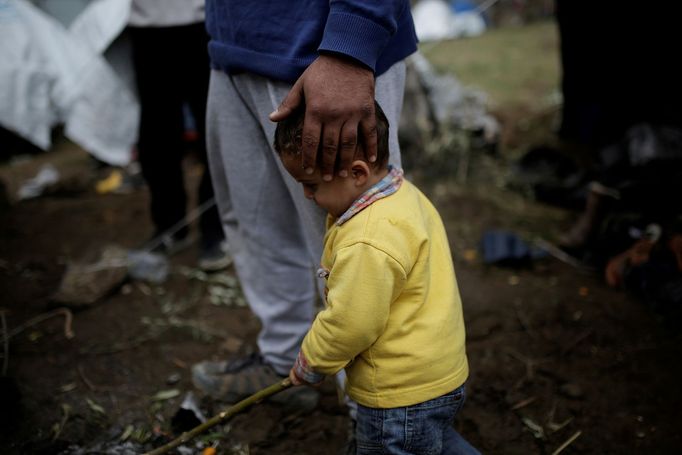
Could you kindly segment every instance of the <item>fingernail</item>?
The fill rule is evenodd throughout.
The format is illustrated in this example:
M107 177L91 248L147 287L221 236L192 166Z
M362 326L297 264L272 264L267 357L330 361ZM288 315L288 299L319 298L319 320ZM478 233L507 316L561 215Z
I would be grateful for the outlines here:
M327 174L323 176L323 180L327 182L331 181L333 177L331 176L333 175Z
M375 162L377 158L376 155L371 156L369 157L369 161L373 163L374 162Z
M339 172L339 176L344 178L348 176L348 172L346 170L342 170Z
M309 175L313 173L314 171L312 167L309 167L305 169L305 173Z
M274 111L269 114L269 116L270 116L274 115L278 113L278 109L275 109Z

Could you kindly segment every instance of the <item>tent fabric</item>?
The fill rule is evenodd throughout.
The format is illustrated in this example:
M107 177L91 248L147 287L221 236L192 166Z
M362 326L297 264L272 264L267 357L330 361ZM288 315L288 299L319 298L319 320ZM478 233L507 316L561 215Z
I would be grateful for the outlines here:
M474 10L455 11L455 8L443 0L420 0L412 9L416 32L419 40L422 42L435 41L465 37L477 36L483 33L486 28L485 22L480 14Z
M45 150L51 146L51 130L55 125L63 124L65 135L99 159L113 165L124 165L130 162L132 147L136 140L139 117L139 106L134 94L100 54L120 33L126 24L131 0L98 0L91 3L82 11L87 15L73 21L74 30L68 29L26 0L0 0L0 124Z

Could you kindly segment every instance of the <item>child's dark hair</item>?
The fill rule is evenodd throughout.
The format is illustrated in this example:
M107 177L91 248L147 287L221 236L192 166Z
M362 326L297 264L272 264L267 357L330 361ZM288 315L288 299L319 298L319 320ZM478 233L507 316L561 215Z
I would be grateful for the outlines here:
M302 128L305 111L305 105L301 104L289 117L277 124L274 141L274 147L278 154L287 153L296 153L300 152L302 146L301 141ZM389 156L389 126L388 121L383 111L375 100L376 127L377 139L377 160L372 164L376 167L381 168L387 165ZM363 135L359 128L358 133L358 143L360 146L363 142ZM363 151L363 159L367 159Z

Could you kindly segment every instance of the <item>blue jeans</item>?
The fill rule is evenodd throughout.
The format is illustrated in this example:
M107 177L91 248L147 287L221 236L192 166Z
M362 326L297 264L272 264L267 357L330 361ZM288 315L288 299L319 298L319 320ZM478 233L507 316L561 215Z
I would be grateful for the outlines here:
M461 408L465 400L465 387L461 386L453 391L435 399L406 407L383 409L366 407L358 404L356 436L357 455L385 454L405 455L409 454L430 455L453 454L481 454L456 432L453 426L454 418Z

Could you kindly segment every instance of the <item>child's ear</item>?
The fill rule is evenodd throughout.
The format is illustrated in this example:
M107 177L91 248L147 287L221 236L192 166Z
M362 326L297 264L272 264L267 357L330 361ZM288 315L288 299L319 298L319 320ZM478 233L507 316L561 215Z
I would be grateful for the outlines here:
M351 166L351 176L353 179L355 186L360 186L364 185L367 181L370 175L370 170L368 165L365 161L361 160L355 160Z

